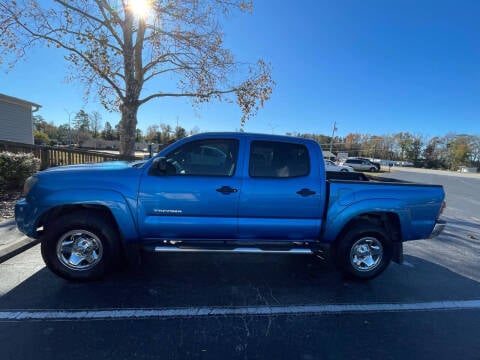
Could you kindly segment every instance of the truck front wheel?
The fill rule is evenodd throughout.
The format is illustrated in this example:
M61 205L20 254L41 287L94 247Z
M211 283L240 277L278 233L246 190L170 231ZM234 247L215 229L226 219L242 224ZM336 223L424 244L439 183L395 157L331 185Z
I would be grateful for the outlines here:
M335 261L337 266L341 272L350 277L362 280L372 279L382 273L390 263L392 256L392 246L383 228L369 223L361 223L356 226L352 226L340 240L335 249Z
M45 232L41 242L41 250L42 256L48 268L56 274L68 280L83 281L93 280L101 278L107 271L111 269L114 263L119 257L118 237L112 223L86 211L78 211L61 217L46 226Z

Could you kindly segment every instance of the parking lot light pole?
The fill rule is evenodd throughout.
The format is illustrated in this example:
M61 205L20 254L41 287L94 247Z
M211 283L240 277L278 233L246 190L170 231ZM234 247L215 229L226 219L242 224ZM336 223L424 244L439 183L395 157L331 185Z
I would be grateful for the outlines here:
M68 115L68 145L70 146L72 143L71 120L71 114L73 113L64 108L64 110Z

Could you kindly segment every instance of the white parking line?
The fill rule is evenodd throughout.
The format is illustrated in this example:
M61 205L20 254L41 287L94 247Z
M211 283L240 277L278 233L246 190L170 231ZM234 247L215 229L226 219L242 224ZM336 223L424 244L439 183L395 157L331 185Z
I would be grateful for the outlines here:
M94 310L33 310L11 311L0 311L0 321L48 320L57 321L82 320L108 320L162 318L221 316L262 315L292 315L315 314L346 314L368 312L394 312L462 310L480 310L480 300L465 300L463 301L447 301L412 303L389 303L367 304L350 304L274 306L228 307L211 307L156 309L116 309Z

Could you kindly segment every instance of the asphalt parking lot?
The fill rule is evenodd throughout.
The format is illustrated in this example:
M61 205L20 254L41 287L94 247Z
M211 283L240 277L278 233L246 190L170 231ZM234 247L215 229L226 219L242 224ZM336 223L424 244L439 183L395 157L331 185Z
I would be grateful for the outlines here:
M405 245L405 265L393 264L378 278L366 283L344 280L328 261L320 261L311 256L212 254L148 254L141 268L122 271L100 282L82 284L70 283L56 277L44 268L38 245L0 264L0 359L83 359L87 358L146 359L413 359L480 359L480 264L480 178L444 175L433 173L397 170L384 176L403 180L444 184L447 194L447 207L444 216L449 223L444 233L436 239L416 241Z

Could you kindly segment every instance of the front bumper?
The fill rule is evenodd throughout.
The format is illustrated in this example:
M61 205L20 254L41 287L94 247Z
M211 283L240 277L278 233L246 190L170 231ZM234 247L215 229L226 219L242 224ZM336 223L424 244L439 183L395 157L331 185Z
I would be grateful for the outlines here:
M429 237L430 239L435 237L439 235L444 229L446 225L446 221L442 220L437 220L437 221Z
M25 198L22 198L16 203L15 208L15 219L18 229L23 233L29 237L37 238L38 236L36 229L36 222L38 218L40 213L39 209L33 206L27 202Z

